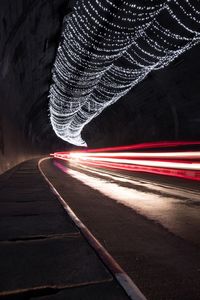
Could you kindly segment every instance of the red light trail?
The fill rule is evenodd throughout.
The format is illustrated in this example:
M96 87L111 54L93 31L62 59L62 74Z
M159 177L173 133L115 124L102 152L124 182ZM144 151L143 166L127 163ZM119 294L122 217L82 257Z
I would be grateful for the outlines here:
M136 144L124 146L106 147L102 148L92 149L83 150L80 152L100 152L121 151L129 151L139 149L139 150L142 149L161 148L177 147L188 146L196 146L200 145L200 141L165 141L161 142L153 142Z
M57 152L50 155L56 158L71 162L69 164L82 165L89 165L98 168L104 168L130 171L135 172L144 172L178 177L195 180L200 180L200 151L171 151L167 148L176 147L200 145L200 142L169 142L147 143L136 145L95 149L85 151L63 152ZM157 151L147 152L135 152L132 150L141 149L151 149L156 147ZM132 152L121 152L130 150ZM162 152L158 151L162 148Z

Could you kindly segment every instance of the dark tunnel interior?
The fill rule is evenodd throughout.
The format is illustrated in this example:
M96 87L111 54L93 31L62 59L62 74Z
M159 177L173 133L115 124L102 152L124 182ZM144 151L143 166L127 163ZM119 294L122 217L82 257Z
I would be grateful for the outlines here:
M61 151L75 147L59 139L54 133L49 120L48 103L48 95L51 82L51 71L59 41L62 21L64 16L73 10L73 1L57 0L46 1L38 0L1 0L0 5L0 20L1 24L0 37L0 101L1 105L0 112L0 174L25 159L54 151ZM108 108L84 128L83 135L89 147L102 147L153 141L170 140L198 140L200 135L200 109L199 92L200 61L199 56L200 46L196 46L181 56L164 69L152 72L145 80L135 87L115 104Z

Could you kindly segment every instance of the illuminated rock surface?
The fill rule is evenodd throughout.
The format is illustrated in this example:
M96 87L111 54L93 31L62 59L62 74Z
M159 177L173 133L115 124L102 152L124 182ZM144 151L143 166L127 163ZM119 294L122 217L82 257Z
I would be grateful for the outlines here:
M48 111L48 95L52 77L51 71L55 58L56 51L59 41L63 16L71 11L67 2L63 0L49 2L39 1L5 0L0 3L0 14L2 22L0 38L0 96L1 107L0 112L0 173L16 163L36 154L47 153L56 150L66 149L73 146L56 137L49 120ZM151 72L148 76L115 104L109 107L83 128L82 137L90 147L115 145L167 139L199 139L200 133L200 122L199 113L200 109L199 92L200 61L199 56L200 47L196 46L181 56L164 69Z
M151 72L165 67L183 53L195 45L200 41L200 5L198 1L194 4L187 0L181 1L174 0L166 1L149 1L143 0L139 4L135 1L119 1L117 4L113 1L89 0L77 2L71 15L64 19L61 41L59 45L53 70L53 83L50 90L50 115L53 128L56 134L61 138L66 141L79 146L86 146L86 143L82 140L81 133L85 125L102 112L106 108L117 101L145 78Z

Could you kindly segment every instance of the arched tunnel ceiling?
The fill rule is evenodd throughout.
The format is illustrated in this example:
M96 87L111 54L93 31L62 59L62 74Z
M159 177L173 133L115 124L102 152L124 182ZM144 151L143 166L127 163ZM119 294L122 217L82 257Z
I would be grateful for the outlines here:
M63 17L71 11L73 6L73 1L61 0L1 0L0 5L0 19L1 23L0 38L0 92L1 98L0 129L1 153L5 153L6 144L11 145L12 135L19 136L21 140L20 144L30 148L34 151L46 152L72 147L70 145L57 138L50 125L48 113L48 94L51 81L51 71L59 40L62 21ZM97 118L87 125L83 132L83 136L91 147L125 144L145 141L169 139L199 139L200 133L200 94L199 90L200 66L200 46L196 46L173 62L167 68L152 73L142 82L115 104L108 108Z
M152 72L145 80L135 87L125 96L112 106L108 108L97 118L92 121L86 128L83 133L85 139L95 147L110 145L117 145L135 143L147 141L174 140L199 140L200 136L200 92L199 88L200 76L200 46L197 46L192 49L177 59L166 68L164 69Z

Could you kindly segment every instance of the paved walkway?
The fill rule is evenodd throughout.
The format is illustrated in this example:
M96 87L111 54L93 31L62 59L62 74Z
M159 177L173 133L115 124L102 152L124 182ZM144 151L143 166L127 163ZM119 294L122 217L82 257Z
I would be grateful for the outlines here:
M17 167L0 177L0 298L11 299L24 299L45 300L49 299L68 300L85 300L89 299L94 300L124 300L129 299L123 290L114 279L111 274L85 239L66 213L55 195L52 193L37 167L37 160L33 160L21 164Z

